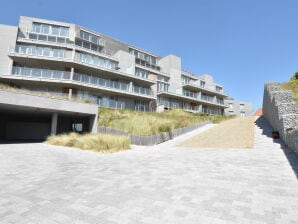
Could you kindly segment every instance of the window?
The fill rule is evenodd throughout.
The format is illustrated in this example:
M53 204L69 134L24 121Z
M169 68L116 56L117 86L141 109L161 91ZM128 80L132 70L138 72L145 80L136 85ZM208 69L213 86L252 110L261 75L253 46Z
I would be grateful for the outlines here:
M244 104L240 104L240 110L244 110L245 106L244 108Z
M156 65L157 61L157 58L151 55L147 54L143 52L141 52L131 48L129 48L129 53L130 53L136 56L136 58L138 58L152 65ZM148 66L144 65L147 67L150 67ZM154 67L153 69L155 69Z
M107 59L102 58L94 55L81 53L80 56L80 58L81 62L91 64L96 66L101 67L112 69L116 69L117 65L117 62L112 61Z
M200 81L200 87L204 88L205 86L205 82L204 81Z
M165 82L169 82L169 79L171 78L163 76L159 75L158 75L157 79L159 80L157 81Z
M67 37L69 36L69 29L70 28L61 26L46 24L33 22L32 26L32 30L30 30L34 33L44 34L56 36Z
M75 122L73 123L72 124L72 131L74 132L78 132L79 133L83 132L83 123L81 122Z
M240 116L243 117L245 116L245 112L240 112Z
M143 70L138 68L136 68L135 71L135 75L143 78L148 78L148 71Z
M82 30L80 30L80 38L93 43L99 45L101 45L101 37L91 34Z
M232 109L233 109L233 103L229 103L229 108Z
M222 87L216 86L216 92L222 92Z
M181 79L183 84L185 84L190 83L191 79L190 78L183 75L182 74Z
M169 84L158 82L157 89L158 92L168 92Z

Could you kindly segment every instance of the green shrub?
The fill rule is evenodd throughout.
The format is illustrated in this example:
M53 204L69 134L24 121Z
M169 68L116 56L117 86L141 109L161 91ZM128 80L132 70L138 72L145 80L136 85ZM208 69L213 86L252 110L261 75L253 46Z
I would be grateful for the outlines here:
M285 89L286 90L290 90L292 93L293 100L297 103L298 103L298 72L296 72L293 76L287 83L283 83L281 84L281 88Z

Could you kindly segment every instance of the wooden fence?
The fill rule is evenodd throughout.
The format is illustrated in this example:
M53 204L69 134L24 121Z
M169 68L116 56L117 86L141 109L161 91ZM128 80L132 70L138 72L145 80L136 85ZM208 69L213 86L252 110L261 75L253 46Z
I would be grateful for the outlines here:
M107 127L103 126L99 126L97 130L99 134L100 133L129 136L131 140L131 144L138 145L142 145L147 146L159 144L163 142L167 141L185 133L189 132L198 128L207 125L205 124L209 124L212 122L209 120L207 121L201 122L196 124L185 127L172 130L172 131L160 133L152 135L140 135L130 134L120 130Z

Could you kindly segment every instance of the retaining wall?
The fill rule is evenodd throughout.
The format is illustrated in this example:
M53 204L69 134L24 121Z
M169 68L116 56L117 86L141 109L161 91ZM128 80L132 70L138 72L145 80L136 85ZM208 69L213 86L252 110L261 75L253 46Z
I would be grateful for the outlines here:
M267 83L264 88L263 105L263 111L265 119L268 121L274 130L279 132L280 136L286 145L291 149L298 155L298 105L293 101L291 91L285 91L280 88L279 84L275 83Z
M207 124L210 124L212 122L209 120L204 122L199 123L189 126L181 128L175 129L169 132L165 132L157 134L151 135L139 135L129 134L123 131L103 126L99 126L97 130L98 130L98 133L104 133L109 134L122 135L129 136L131 140L131 144L138 145L142 145L146 146L159 144L163 142L167 141L185 133L189 132L203 126Z

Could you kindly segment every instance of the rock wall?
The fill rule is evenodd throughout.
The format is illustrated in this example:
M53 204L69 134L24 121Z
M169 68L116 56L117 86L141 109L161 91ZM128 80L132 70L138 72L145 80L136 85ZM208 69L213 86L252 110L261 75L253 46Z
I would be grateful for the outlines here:
M280 136L286 145L291 149L298 155L298 105L293 101L291 91L285 91L280 88L279 84L275 83L267 83L264 88L263 105L263 111L265 119L268 121L274 130L279 132Z

